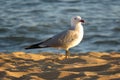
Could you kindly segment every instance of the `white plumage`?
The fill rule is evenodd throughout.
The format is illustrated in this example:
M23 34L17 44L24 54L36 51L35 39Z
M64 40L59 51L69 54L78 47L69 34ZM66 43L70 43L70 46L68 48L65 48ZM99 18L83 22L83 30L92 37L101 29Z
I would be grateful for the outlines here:
M83 36L84 32L83 27L81 23L85 22L83 21L85 20L82 20L80 16L76 16L72 18L71 21L71 27L64 31L60 33L59 33L56 35L46 40L36 44L34 44L30 46L29 46L26 48L24 49L29 49L42 48L51 47L63 49L66 51L66 58L68 58L70 54L69 49L79 44L83 38Z

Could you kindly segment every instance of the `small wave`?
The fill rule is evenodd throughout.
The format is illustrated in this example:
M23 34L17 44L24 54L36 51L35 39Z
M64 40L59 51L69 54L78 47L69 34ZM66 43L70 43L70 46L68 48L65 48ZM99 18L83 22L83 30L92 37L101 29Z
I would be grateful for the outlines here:
M97 41L98 39L98 41L102 38L109 38L111 36L108 34L96 34L95 33L91 34L85 35L84 40L92 40L92 42Z
M60 2L60 0L40 0L43 2L56 2L54 3L59 2Z
M74 9L70 8L72 9L66 9L62 10L63 13L67 13L72 12L70 13L76 12L80 12L80 10L78 9Z
M60 0L63 2L70 3L74 4L72 3L77 3L81 1L77 0Z
M35 42L33 41L38 41L38 39L29 37L21 36L9 36L7 37L1 37L1 40L5 42L5 41L8 42L19 42L17 43L22 42L33 42L31 41Z
M116 31L120 31L120 27L116 27L112 30Z
M120 44L120 42L119 42L116 40L106 40L102 41L95 41L94 44L105 44L112 45L116 45Z
M0 31L0 33L4 33L10 30L7 28L2 28L1 26Z
M108 34L95 34L90 37L93 37L104 38L111 36Z

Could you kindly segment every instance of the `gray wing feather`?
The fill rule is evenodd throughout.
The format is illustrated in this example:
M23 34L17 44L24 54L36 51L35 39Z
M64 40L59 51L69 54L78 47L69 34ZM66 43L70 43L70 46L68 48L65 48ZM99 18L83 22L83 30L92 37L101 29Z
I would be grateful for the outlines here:
M57 47L66 45L73 41L77 38L78 38L77 32L76 32L72 30L67 30L65 31L64 31L54 36L48 40L42 43L44 44L41 45L46 45L50 47Z

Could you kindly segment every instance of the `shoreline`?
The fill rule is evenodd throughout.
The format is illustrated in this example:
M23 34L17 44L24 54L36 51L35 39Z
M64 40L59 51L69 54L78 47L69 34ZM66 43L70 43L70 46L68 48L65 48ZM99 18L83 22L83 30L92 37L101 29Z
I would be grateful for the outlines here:
M99 80L115 80L120 79L120 52L90 52L83 54L72 54L70 58L68 59L64 59L64 54L46 53L36 53L38 54L33 53L17 52L6 54L8 53L0 53L0 79L5 80L18 80L16 79L25 80L31 80L29 79L38 80L60 80L70 80L68 79L75 80L88 80L92 79Z

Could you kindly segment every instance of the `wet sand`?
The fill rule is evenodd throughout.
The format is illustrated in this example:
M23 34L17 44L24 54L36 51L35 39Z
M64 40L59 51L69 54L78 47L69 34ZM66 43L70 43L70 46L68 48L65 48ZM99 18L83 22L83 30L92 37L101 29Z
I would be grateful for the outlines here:
M70 58L68 59L64 59L65 56L63 54L47 53L36 53L38 54L32 53L18 52L14 52L9 54L5 53L0 53L0 79L3 80L120 80L120 52L113 52L109 53L105 52L90 52L86 53L72 54Z

